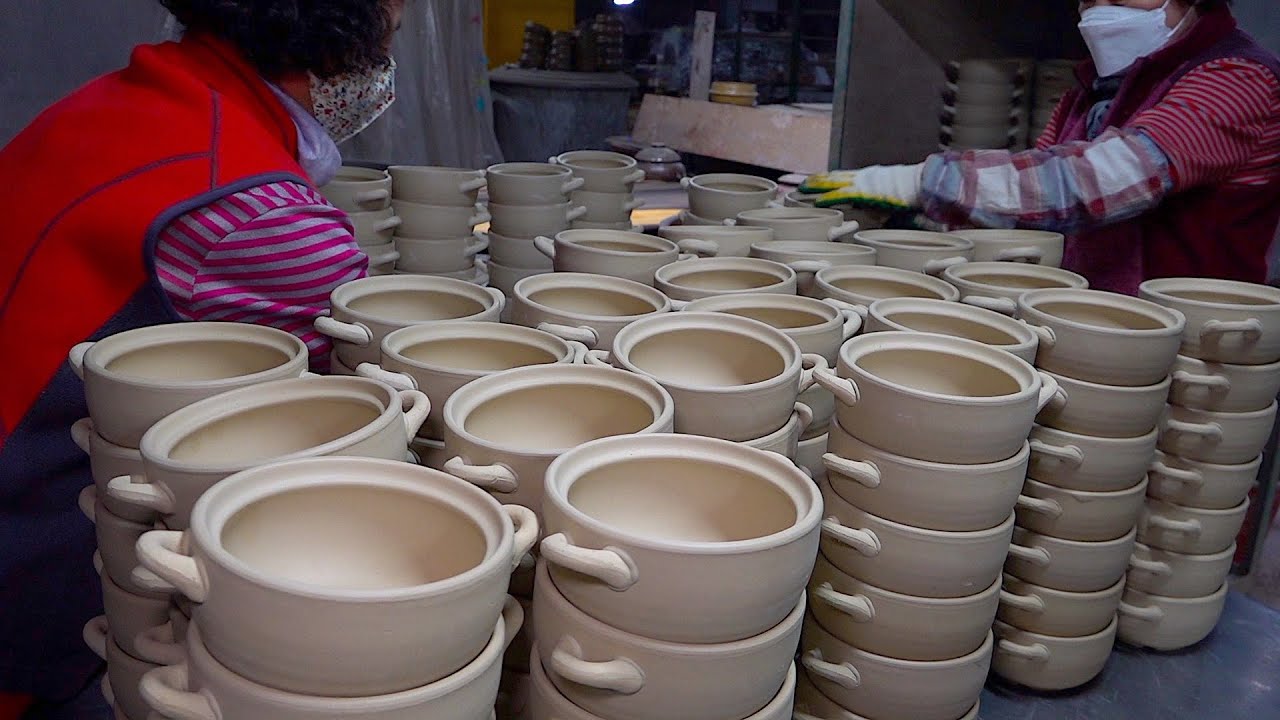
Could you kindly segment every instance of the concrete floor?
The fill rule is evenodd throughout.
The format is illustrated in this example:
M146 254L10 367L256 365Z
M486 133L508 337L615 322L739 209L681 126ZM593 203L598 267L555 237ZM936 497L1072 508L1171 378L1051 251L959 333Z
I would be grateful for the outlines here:
M1263 549L1250 576L1241 579L1235 584L1235 588L1258 601L1276 609L1280 609L1280 513L1273 520L1271 530L1264 542Z

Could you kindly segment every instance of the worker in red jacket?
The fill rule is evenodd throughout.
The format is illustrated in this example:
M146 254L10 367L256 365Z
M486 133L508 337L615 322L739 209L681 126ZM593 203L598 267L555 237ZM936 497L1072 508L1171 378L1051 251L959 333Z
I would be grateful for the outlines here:
M81 626L102 611L101 589L91 559L95 544L93 527L76 509L78 492L92 483L88 460L71 439L70 425L87 414L82 387L65 360L72 345L145 325L192 320L257 322L293 332L309 344L316 368L327 362L325 340L311 334L312 320L326 309L332 287L365 275L368 259L358 247L348 218L318 194L342 164L336 144L370 124L394 99L390 45L405 0L313 0L301 3L260 0L160 0L187 29L181 41L136 48L128 68L98 79L46 110L0 152L0 175L15 179L0 196L6 238L0 245L0 357L5 358L0 407L0 719L85 716L58 708L90 686L102 663L81 641Z
M1084 275L1095 288L1133 294L1144 279L1175 276L1202 276L1262 283L1267 280L1267 255L1280 221L1280 61L1238 28L1226 0L1084 0L1080 28L1093 57L1077 71L1081 86L1064 97L1035 149L1024 152L992 151L943 152L918 165L872 167L813 176L804 190L826 193L817 204L857 203L915 209L945 227L1027 228L1059 231L1068 235L1064 267Z

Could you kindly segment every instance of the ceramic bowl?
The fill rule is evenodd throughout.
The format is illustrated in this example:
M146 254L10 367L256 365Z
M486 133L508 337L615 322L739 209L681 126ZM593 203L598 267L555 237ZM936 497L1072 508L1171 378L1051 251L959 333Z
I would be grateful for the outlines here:
M578 341L590 348L606 349L612 347L615 337L621 330L639 319L669 312L672 308L671 301L662 293L649 286L620 278L590 274L561 272L525 278L517 283L512 293L512 322L545 331L567 340Z
M784 619L756 635L730 642L689 644L657 640L620 630L585 613L562 594L542 561L535 587L535 639L545 672L557 689L572 703L592 713L617 720L698 720L711 717L742 718L757 712L775 698L786 681L799 640L806 601L802 592Z
M1045 371L1057 381L1062 391L1037 415L1037 422L1045 427L1096 437L1128 438L1145 436L1158 426L1172 382L1168 377L1156 384L1142 387L1114 386L1082 381L1063 375Z
M1057 637L1082 637L1105 630L1115 619L1125 585L1123 577L1110 587L1100 591L1083 593L1062 591L1026 582L1006 573L1002 581L999 603L999 619L1006 624L1025 631Z
M396 199L417 203L440 206L453 206L473 208L477 203L480 190L486 187L485 171L461 168L399 165L387 168L393 184Z
M185 530L190 526L192 509L205 491L237 472L273 462L323 456L351 456L404 460L409 441L426 419L431 406L426 394L413 390L399 390L363 378L329 377L280 381L226 393L183 408L160 421L144 436L141 448L144 473L111 479L107 494L119 501L160 512L168 529Z
M856 308L836 301L821 301L811 298L763 293L750 293L710 297L691 302L684 308L684 312L714 312L744 317L770 325L795 341L802 352L822 356L831 365L837 361L839 348L862 328L863 320Z
M320 189L321 194L332 204L345 212L378 211L389 207L392 192L392 179L386 171L370 168L348 166L341 168L330 183Z
M984 640L976 650L957 658L940 661L910 661L871 653L842 642L809 617L805 624L801 647L800 663L818 690L844 708L869 717L899 717L917 720L952 720L964 714L977 703L992 661L993 638L989 629L984 635Z
M389 274L390 271L394 271L401 256L393 238L393 242L379 245L363 245L359 248L368 256L369 274Z
M747 175L722 173L701 175L683 179L680 184L688 191L689 209L694 215L713 220L735 218L739 213L767 207L774 199L778 190L778 184L765 178Z
M1147 494L1151 497L1187 507L1223 510L1235 507L1248 496L1253 487L1259 483L1259 472L1263 458L1261 455L1248 463L1229 465L1206 463L1158 452L1149 470L1151 484Z
M868 332L897 331L921 332L970 339L1010 353L1030 363L1034 363L1039 340L1039 336L1025 324L995 312L959 303L923 298L892 298L874 302L866 311Z
M772 207L741 212L737 216L737 226L755 226L773 228L776 241L836 241L857 231L860 225L853 221L846 222L842 211L818 208L781 208Z
M459 279L425 276L402 275L355 280L335 288L330 297L331 315L316 318L315 330L334 339L335 350L345 366L352 368L363 362L378 363L381 353L381 341L391 332L408 326L430 322L461 320L497 322L507 300L497 289L483 288Z
M453 394L443 408L446 460L443 470L492 493L503 501L539 510L543 507L545 475L552 461L567 450L590 440L619 435L671 432L675 407L668 392L651 379L619 370L561 364L526 368L493 374L467 384Z
M513 238L532 238L542 235L552 236L570 228L571 223L584 217L587 212L586 208L566 201L547 204L519 205L502 204L490 201L488 207L492 216L491 231Z
M548 535L540 546L558 590L581 611L620 630L670 642L723 643L751 638L776 626L792 613L808 579L817 550L822 503L817 487L791 462L775 454L716 439L684 435L644 435L597 440L564 453L548 470L544 513Z
M822 553L842 572L878 587L905 595L929 598L960 598L983 592L999 576L1013 531L1013 512L1009 514L1004 522L990 529L970 532L953 532L929 530L894 522L857 508L825 485L822 489L826 517L822 524Z
M1158 438L1157 430L1136 438L1104 438L1067 432L1035 425L1030 434L1031 461L1028 474L1031 478L1060 487L1077 490L1106 492L1126 489L1137 484L1148 472Z
M512 162L490 166L486 172L489 200L503 206L532 206L564 204L568 202L570 194L584 186L585 181L575 178L570 168L548 163Z
M1144 282L1139 291L1141 297L1180 312L1187 317L1186 331L1182 341L1182 355L1206 361L1250 365L1268 364L1280 361L1280 288L1233 281L1198 278L1170 278Z
M1108 385L1147 386L1161 382L1167 377L1176 358L1186 322L1181 313L1137 298L1091 290L1072 289L1068 290L1034 290L1019 297L1019 316L1030 324L1045 328L1050 332L1042 334L1037 360L1037 367L1085 381Z
M476 226L490 221L490 217L484 206L478 204L471 207L429 205L397 199L392 201L392 207L397 217L401 222L395 234L402 237L426 239L445 239L470 235Z
M673 226L661 228L658 233L663 237L676 243L682 252L697 254L701 257L747 257L751 255L751 249L757 244L773 241L776 235L771 228L763 227L709 225L711 226Z
M1062 267L1065 239L1061 233L1029 230L963 230L950 233L974 242L974 262L1019 262L1055 268Z
M160 516L152 510L116 500L107 493L108 482L115 477L143 473L141 453L137 449L123 448L107 441L97 434L90 418L83 418L72 425L71 434L73 440L81 450L89 455L90 465L98 497L102 498L108 510L125 520L146 523L154 522Z
M576 230L608 230L624 232L632 232L639 233L645 230L644 225L636 225L629 221L619 222L594 222L583 219L578 219L570 223L569 229Z
M672 241L639 233L615 231L569 230L558 234L555 238L539 237L534 240L535 249L551 260L556 271L595 274L617 277L652 286L657 269L680 260L692 259L692 255L682 254Z
M1135 524L1145 498L1148 482L1145 478L1129 489L1105 492L1071 490L1028 479L1017 502L1017 521L1020 526L1035 532L1069 540L1096 541L1110 540L1127 534Z
M353 225L354 235L359 245L363 246L378 245L384 245L393 241L394 236L403 223L403 219L397 216L394 208L388 207L381 210L353 212L348 212L348 216Z
M1160 449L1166 453L1187 459L1208 463L1227 465L1248 463L1264 450L1271 439L1277 412L1277 404L1274 400L1267 409L1244 413L1231 413L1196 410L1169 404L1160 422Z
M490 242L489 237L481 233L452 238L436 240L396 237L394 246L398 256L395 261L397 270L419 273L431 273L457 272L472 269L476 255L488 249Z
M828 435L825 431L820 434L805 438L805 432L797 446L795 458L796 465L806 472L817 482L825 481L827 473L823 459L828 443Z
M137 448L145 431L172 411L217 394L273 380L297 377L307 371L309 354L306 345L292 334L265 326L239 323L196 322L144 327L110 336L100 341L77 344L68 354L72 369L84 382L85 399L97 433L105 440L123 448Z
M796 458L801 437L808 429L813 422L813 411L806 405L798 401L790 418L783 426L773 433L754 440L746 441L741 443L749 447L775 453L794 461Z
M158 665L132 656L119 646L109 631L106 616L101 616L88 621L82 632L86 645L108 665L103 681L103 695L109 698L116 711L122 713L128 718L149 717L150 708L139 690L139 682L150 671L156 669Z
M984 643L996 614L1001 594L998 580L979 593L961 598L921 598L888 591L846 575L820 554L808 590L810 612L820 626L842 642L864 651L905 660L934 661L954 659L969 654Z
M653 378L671 394L675 402L675 432L745 442L772 434L788 422L799 394L812 386L815 369L826 368L826 361L819 355L802 353L796 343L782 332L750 318L715 313L684 312L658 315L636 321L617 333L611 352L595 351L588 354L587 363L615 367Z
M98 549L97 556L102 565L98 575L108 576L119 586L128 592L138 595L163 593L167 590L162 583L158 585L146 581L154 578L135 577L135 571L138 567L136 544L140 536L158 527L164 527L159 523L142 523L126 520L107 510L97 495L97 486L89 485L82 490L77 499L80 511L94 524Z
M492 262L514 270L532 270L549 271L553 270L553 263L548 257L538 250L532 238L513 238L493 232L489 232L490 244L489 253Z
M352 697L396 693L433 683L465 668L491 641L513 567L536 541L539 526L532 510L516 506L501 506L482 490L445 474L403 462L355 458L320 458L266 465L236 474L206 492L194 508L190 531L154 531L138 539L139 561L195 603L194 621L203 631L209 652L232 672L286 692Z
M784 265L754 258L725 257L701 259L685 262L676 262L659 269L655 275L655 286L674 301L688 302L712 296L743 293L763 293L796 295L798 286L796 272Z
M455 673L432 683L395 693L370 696L325 696L298 694L260 684L233 671L214 656L214 650L198 623L192 623L187 635L188 661L149 672L142 678L141 693L161 716L178 720L217 720L221 718L269 718L284 720L490 720L500 681L502 655L511 638L523 621L518 604L509 599L495 625L491 625L485 644L469 662Z
M561 154L552 158L550 162L567 167L575 177L584 180L581 190L601 193L628 194L632 192L636 183L644 180L645 175L634 158L624 154L604 151L580 150Z
M1235 541L1245 521L1250 502L1247 498L1231 509L1216 510L1186 507L1156 499L1148 499L1141 513L1138 524L1138 540L1149 547L1187 554L1216 554L1230 547Z
M841 266L818 271L815 282L819 297L836 299L855 305L868 306L880 299L905 297L957 301L961 296L955 287L941 280L919 273L887 267L865 266Z
M793 720L868 720L865 716L856 714L842 707L818 690L805 671L798 672ZM978 720L980 702L975 704L969 712L958 720Z
M887 452L858 439L847 431L837 420L830 425L827 455L823 456L824 467L833 490L851 504L868 512L896 522L921 528L952 532L980 531L999 526L1007 520L1023 487L1030 454L1026 446L1010 458L994 463L971 465L945 464L918 460Z
M998 639L992 664L995 674L1006 680L1035 690L1046 691L1066 690L1084 685L1101 673L1113 649L1118 623L1114 616L1109 625L1102 631L1082 637L1061 638L1017 629L1003 622L997 621L993 629Z
M1148 594L1176 598L1194 598L1212 595L1226 580L1230 572L1237 548L1234 542L1228 549L1221 552L1207 555L1178 553L1151 547L1138 542L1130 559L1127 581L1128 587Z
M1237 413L1257 411L1267 408L1280 392L1280 362L1263 365L1241 365L1207 362L1179 355L1173 367L1173 383L1169 398L1171 404L1201 410Z
M854 242L872 247L877 250L877 263L882 266L939 276L946 268L973 261L974 244L961 237L929 232L906 230L868 230L853 234Z
M645 206L646 200L638 199L628 193L610 193L579 190L571 194L570 199L573 205L586 208L586 212L581 216L581 220L589 222L612 223L630 223L632 211Z
M1004 571L1024 581L1049 588L1071 592L1097 592L1110 587L1125 573L1137 534L1136 528L1118 539L1095 542L1067 540L1037 533L1018 527L1014 531Z
M736 224L736 217L729 217L721 219L711 219L698 216L686 209L687 210L680 210L672 222L678 223L679 226L703 226L708 227L731 226Z
M491 260L486 265L490 278L491 286L501 292L508 298L515 298L515 286L522 280L536 276L549 274L554 271L550 268L523 268L504 265L496 261ZM502 313L502 322L509 322L513 307L507 306Z
M1206 596L1194 598L1174 598L1150 594L1133 588L1127 589L1120 605L1119 638L1123 642L1160 651L1172 651L1188 648L1204 640L1212 631L1222 616L1229 586L1224 582L1216 591Z
M1086 289L1090 285L1083 276L1053 267L1002 262L976 262L948 268L941 276L960 291L962 302L1011 316L1019 314L1017 300L1023 295L1033 290L1048 289Z
M113 581L104 571L101 575L104 612L114 639L126 653L134 657L143 657L145 653L138 646L139 637L156 627L169 622L170 598L165 594L155 594L139 595L126 590Z
M846 431L871 445L902 456L939 463L981 464L998 462L1017 455L1034 423L1035 416L1059 391L1057 383L1017 357L975 341L939 335L905 332L880 332L855 337L842 347L837 371L819 370L814 372L814 381L837 396L837 417ZM958 426L969 430L957 435Z
M751 247L749 256L786 264L798 273L799 294L811 297L819 297L815 273L830 267L856 265L871 266L876 264L876 253L874 248L848 243L800 241L755 242Z

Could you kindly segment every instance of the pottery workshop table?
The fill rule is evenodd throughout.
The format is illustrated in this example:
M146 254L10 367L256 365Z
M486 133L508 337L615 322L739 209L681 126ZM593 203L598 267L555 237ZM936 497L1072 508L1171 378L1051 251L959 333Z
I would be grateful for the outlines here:
M1169 720L1173 718L1211 718L1215 720L1261 720L1280 716L1280 612L1233 591L1229 596L1223 619L1210 637L1191 650L1174 653L1156 653L1118 644L1102 675L1084 688L1056 694L1036 693L992 679L982 695L981 720L1027 720L1046 718L1057 720Z

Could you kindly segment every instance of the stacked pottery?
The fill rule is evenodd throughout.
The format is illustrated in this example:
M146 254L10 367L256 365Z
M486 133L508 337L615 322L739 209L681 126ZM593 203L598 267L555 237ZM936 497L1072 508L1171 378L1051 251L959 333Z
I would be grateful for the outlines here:
M1037 139L1044 133L1051 121L1053 113L1066 93L1079 86L1075 71L1078 61L1066 59L1050 59L1037 62L1034 77L1034 100L1030 117L1030 143L1034 145Z
M987 261L961 264L945 269L941 277L959 291L961 302L1014 317L1018 316L1018 300L1030 291L1053 289L1087 289L1089 284L1086 278L1070 271L1046 265L1028 264L1004 261Z
M677 261L692 259L697 255L680 251L680 247L669 240L637 232L603 229L575 229L558 233L554 238L543 236L534 239L536 249L551 260L555 271L591 274L621 278L652 286L658 269Z
M486 274L475 257L489 246L485 234L474 231L475 225L489 220L478 204L480 191L486 186L484 171L458 168L419 166L391 166L389 170L395 209L401 214L402 224L393 239L399 257L395 268L397 273L435 275L453 278L484 285Z
M750 256L783 261L799 274L801 294L811 296L815 294L815 276L818 271L837 265L858 264L874 264L874 252L867 253L868 248L834 244L839 240L857 231L860 225L855 221L845 221L842 211L817 208L771 208L742 212L737 217L737 226L742 227L764 227L773 230L773 240L752 244Z
M127 482L145 472L145 437L172 413L222 393L246 388L251 392L269 382L302 376L308 365L308 348L293 335L271 328L231 323L186 323L140 328L74 347L69 356L71 368L83 379L90 416L74 424L71 438L89 455L94 484L85 488L79 499L81 510L95 523L99 549L94 559L102 579L105 616L86 625L85 642L108 663L107 685L118 716L144 719L148 712L138 697L137 680L155 662L147 651L146 631L169 621L172 609L167 595L132 574L138 563L134 544L139 536L167 521L156 508L129 502L109 492L111 482Z
M797 700L807 707L837 706L859 718L946 720L972 714L992 660L992 626L1000 596L1000 575L1014 526L1014 513L1029 459L1027 438L1036 414L1057 392L1056 384L1013 353L956 335L900 331L882 324L897 300L873 304L867 318L882 330L856 337L843 345L837 370L816 372L816 381L836 395L837 407L828 442L821 555L808 591L812 612L801 644L805 692ZM924 315L928 308L916 308L904 316ZM944 309L955 303L933 300Z
M762 177L727 173L716 173L683 178L680 183L688 193L688 210L681 214L681 225L709 225L734 224L739 213L769 207L775 201L778 189L777 183Z
M1121 607L1120 638L1126 642L1159 650L1182 649L1203 640L1218 622L1225 604L1226 578L1237 550L1235 542L1248 513L1251 493L1257 482L1263 451L1272 436L1280 378L1280 348L1276 332L1280 318L1280 290L1241 282L1188 278L1151 280L1141 286L1141 297L1185 314L1188 323L1174 367L1167 408L1161 422L1158 453L1151 467L1148 500L1140 522L1137 548L1130 565L1129 584Z
M973 261L976 247L973 242L957 235L911 230L882 230L857 231L853 236L853 242L873 248L877 251L877 264L881 266L937 276L947 269Z
M946 69L948 80L943 96L942 125L940 142L943 149L963 150L982 149L1003 149L1017 146L1026 135L1026 115L1024 109L1025 86L1027 81L1024 63L1010 59L977 59L949 63Z
M1085 684L1101 673L1114 643L1125 578L1148 485L1147 473L1155 451L1157 432L1185 319L1182 314L1137 298L1085 289L1046 289L1025 293L1018 299L1019 315L1040 337L1036 365L1062 388L1038 416L1031 443L1032 460L1017 511L1017 524L1006 570L996 634L999 640L993 665L997 674L1009 681L1040 690L1063 690Z
M565 153L552 158L550 162L570 169L575 177L583 181L580 188L572 192L570 198L574 205L586 208L586 212L572 223L573 229L584 229L628 231L632 229L631 212L645 205L643 200L636 199L634 193L635 184L646 178L644 170L640 169L635 158L618 153L603 151L581 150Z
M1060 269L1063 260L1065 239L1061 233L1029 230L999 229L954 230L950 234L969 240L974 244L973 262L1019 262Z
M543 514L548 535L543 539L535 586L531 708L533 720L791 720L796 679L793 662L806 612L805 587L817 550L823 502L816 486L786 458L723 440L685 435L632 435L589 442L562 455L547 471Z
M409 718L490 719L498 692L502 658L524 620L522 608L506 594L512 570L538 538L537 518L528 509L502 505L468 483L406 462L370 458L324 457L277 462L238 472L208 488L190 510L187 530L155 530L140 537L136 547L141 564L192 604L192 616L181 638L168 626L150 634L163 666L147 670L138 682L141 699L160 716L181 720L268 717L290 720L358 717L385 720Z
M583 187L586 181L575 177L571 168L557 164L520 162L495 165L488 169L489 212L493 215L489 232L490 274L492 285L510 296L517 282L525 278L553 271L552 262L537 249L533 241L538 236L553 236L570 228L572 223L585 215L588 210L571 201L571 195Z
M390 275L399 259L393 237L402 222L391 206L392 194L392 177L384 170L354 166L343 166L328 185L321 188L321 192L330 203L347 213L351 222L358 245L369 257L369 275Z

